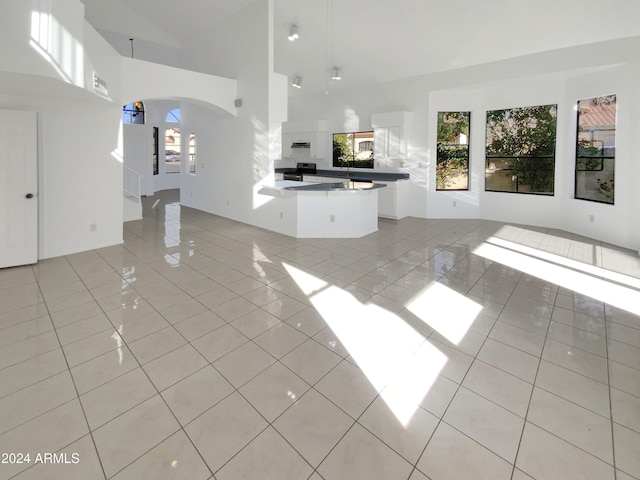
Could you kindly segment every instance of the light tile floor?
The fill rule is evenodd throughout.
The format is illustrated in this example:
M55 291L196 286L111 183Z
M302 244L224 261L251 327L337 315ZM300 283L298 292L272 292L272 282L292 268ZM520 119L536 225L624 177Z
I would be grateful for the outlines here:
M560 231L482 221L404 219L396 223L381 221L379 232L360 239L295 239L177 205L174 192L162 192L144 203L144 220L125 224L125 245L41 261L38 265L0 270L0 479L312 479L316 480L401 479L640 479L640 259L632 252ZM66 464L36 463L37 453L66 453ZM17 463L11 454L30 453L30 463Z

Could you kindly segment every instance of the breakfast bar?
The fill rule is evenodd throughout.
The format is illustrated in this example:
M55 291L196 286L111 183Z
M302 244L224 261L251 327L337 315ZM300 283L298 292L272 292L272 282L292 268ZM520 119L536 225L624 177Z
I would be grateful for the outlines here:
M297 238L358 238L378 231L378 191L386 185L369 182L343 181L328 183L315 183L284 180L280 180L267 185L262 185L259 194L273 197L272 201L280 203L280 219L289 223L288 228Z

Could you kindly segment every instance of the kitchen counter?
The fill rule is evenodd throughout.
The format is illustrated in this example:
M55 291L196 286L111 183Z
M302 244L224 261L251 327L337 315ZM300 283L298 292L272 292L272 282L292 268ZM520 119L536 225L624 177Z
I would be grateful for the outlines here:
M259 186L257 194L271 198L268 202L270 209L277 215L273 221L275 225L281 224L281 229L276 230L300 238L359 238L378 230L378 192L387 185L368 182L355 182L351 181L327 183L317 183L281 180Z
M370 182L365 182L350 180L352 181L346 181L327 183L329 182L321 183L313 183L290 181L289 182L293 184L301 184L299 185L292 185L281 187L288 190L305 191L338 191L361 190L368 190L387 187L383 184L377 184Z
M409 174L400 173L382 172L356 171L352 170L348 172L345 170L317 170L315 174L310 175L315 176L334 178L341 178L358 181L387 181L392 182L406 180L410 179ZM296 168L276 168L274 173L296 173Z

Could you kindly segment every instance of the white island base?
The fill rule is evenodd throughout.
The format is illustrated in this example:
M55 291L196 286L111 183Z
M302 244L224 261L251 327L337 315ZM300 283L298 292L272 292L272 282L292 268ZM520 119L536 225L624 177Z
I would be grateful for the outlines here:
M334 189L317 191L311 190L296 190L284 189L293 185L298 186L311 185L305 182L276 181L274 185L263 186L258 193L273 197L269 203L271 208L279 212L282 229L277 230L297 238L359 238L374 232L378 231L378 189L374 188L366 189L355 188L349 189Z

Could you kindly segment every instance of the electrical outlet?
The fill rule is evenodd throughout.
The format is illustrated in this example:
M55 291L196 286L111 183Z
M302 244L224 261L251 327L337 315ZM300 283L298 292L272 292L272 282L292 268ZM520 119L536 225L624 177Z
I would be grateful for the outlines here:
M453 207L456 207L457 206L457 202L455 199L452 203Z
M283 212L280 212L280 219L283 219L284 215L283 217Z
M335 221L335 215L330 215L329 219L331 223L334 223Z
M95 223L91 223L89 226L89 231L92 232L97 232L97 224Z
M592 214L590 214L589 217L589 221L590 223L594 223L595 221L595 216Z

